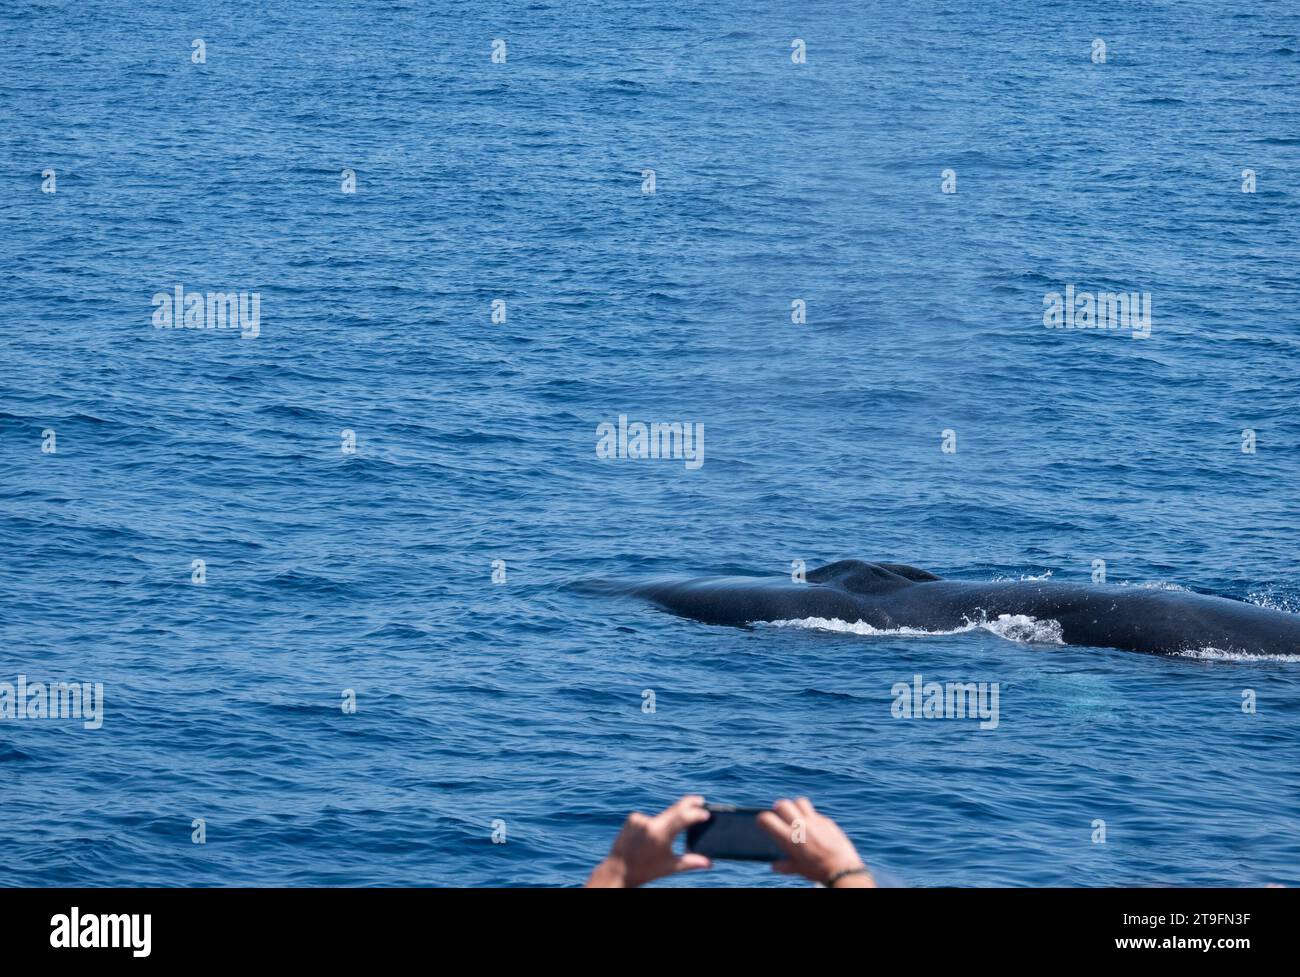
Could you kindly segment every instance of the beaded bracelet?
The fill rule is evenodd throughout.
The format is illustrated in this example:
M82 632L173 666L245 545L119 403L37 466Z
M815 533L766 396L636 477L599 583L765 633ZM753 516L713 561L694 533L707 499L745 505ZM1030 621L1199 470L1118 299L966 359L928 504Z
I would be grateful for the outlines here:
M846 876L857 874L869 874L869 870L864 866L846 869L833 873L827 880L825 884L826 887L834 887L835 883Z

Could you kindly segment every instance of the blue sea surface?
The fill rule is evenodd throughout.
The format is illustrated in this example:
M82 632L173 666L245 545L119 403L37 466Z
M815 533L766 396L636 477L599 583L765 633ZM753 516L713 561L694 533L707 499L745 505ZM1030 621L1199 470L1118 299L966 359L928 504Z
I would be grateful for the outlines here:
M73 719L0 719L0 885L577 885L632 810L659 810L685 791L746 805L804 793L839 821L885 880L908 885L1300 885L1300 657L1161 656L1057 645L1002 628L921 637L797 627L715 628L581 589L582 580L670 573L770 573L846 558L912 563L951 578L1089 581L1100 559L1111 583L1187 588L1300 610L1300 101L1300 9L1293 2L981 2L748 4L420 2L6 2L0 12L0 251L7 325L0 349L0 681L103 683L102 728ZM1044 328L1044 297L1066 289L1150 293L1152 333ZM922 680L999 683L1000 723L894 718L893 686ZM705 461L598 459L596 429L617 419L703 424ZM175 289L259 294L259 333L155 327L153 297ZM663 885L800 885L763 867L731 862Z

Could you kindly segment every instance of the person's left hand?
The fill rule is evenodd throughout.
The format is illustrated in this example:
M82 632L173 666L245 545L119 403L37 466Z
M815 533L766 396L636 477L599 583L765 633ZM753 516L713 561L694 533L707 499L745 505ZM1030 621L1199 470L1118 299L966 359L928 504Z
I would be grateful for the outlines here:
M689 826L708 820L711 814L703 808L704 797L696 795L686 795L660 814L650 817L638 812L630 814L613 844L609 854L591 874L585 887L636 887L659 878L683 871L708 868L712 863L703 855L689 853L678 856L673 850L674 838Z

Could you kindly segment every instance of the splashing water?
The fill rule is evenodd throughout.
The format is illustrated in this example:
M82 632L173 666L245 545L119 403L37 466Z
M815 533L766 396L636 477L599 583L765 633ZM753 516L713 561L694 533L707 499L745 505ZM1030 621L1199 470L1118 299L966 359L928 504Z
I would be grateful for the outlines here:
M880 629L862 621L848 622L842 620L813 617L770 622L773 627L810 629L869 636L913 636L930 637L959 634L983 629L1007 640L1028 644L1063 644L1061 624L1054 620L1039 620L1027 615L1011 615L1003 614L992 620L985 619L969 620L960 627L947 630L930 630L908 627Z

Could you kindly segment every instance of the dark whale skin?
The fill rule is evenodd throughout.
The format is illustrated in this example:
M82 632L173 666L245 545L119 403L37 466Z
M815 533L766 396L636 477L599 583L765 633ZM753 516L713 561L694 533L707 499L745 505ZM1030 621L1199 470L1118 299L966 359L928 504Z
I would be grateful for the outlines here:
M927 631L952 631L974 621L995 620L1001 615L1021 615L1058 622L1066 644L1165 654L1211 649L1237 653L1267 655L1300 653L1300 616L1240 601L1185 591L1039 581L972 582L947 580L907 565L844 560L808 572L804 584L785 577L662 577L618 588L622 592L638 595L676 614L710 624L744 627L754 623L815 617L865 623L876 629L910 628Z

